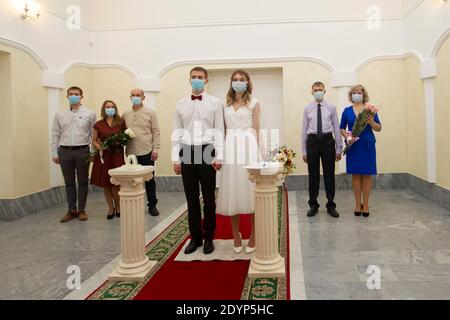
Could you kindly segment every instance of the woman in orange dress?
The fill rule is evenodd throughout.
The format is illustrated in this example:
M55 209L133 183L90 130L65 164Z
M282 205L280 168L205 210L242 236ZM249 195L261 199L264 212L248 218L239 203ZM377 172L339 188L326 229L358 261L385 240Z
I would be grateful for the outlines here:
M91 176L91 184L103 188L106 201L109 208L107 218L109 220L114 218L114 216L120 217L120 199L119 194L120 186L113 185L110 181L110 176L108 172L110 170L124 165L124 150L122 145L114 145L105 150L102 150L102 144L107 138L126 129L124 122L119 115L117 106L115 102L108 100L103 103L101 111L101 118L93 127L93 146L102 152L95 156Z

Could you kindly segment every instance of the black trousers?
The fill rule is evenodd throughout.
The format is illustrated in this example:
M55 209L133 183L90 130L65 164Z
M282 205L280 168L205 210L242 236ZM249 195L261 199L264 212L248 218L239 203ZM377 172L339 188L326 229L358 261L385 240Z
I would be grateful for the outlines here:
M215 200L216 178L216 171L212 166L210 161L214 156L214 148L210 145L202 146L183 146L180 155L182 166L182 178L188 206L188 217L190 234L193 240L209 239L213 239L216 227L216 205ZM199 198L200 194L200 190L199 185L200 185L203 198L204 208L204 212L203 227L202 224L201 207ZM206 157L197 157L206 150L211 150ZM200 161L190 161L196 159Z
M156 207L156 205L158 201L156 195L156 188L155 177L149 181L145 182L146 193L148 202L148 207ZM148 154L147 155L137 156L138 163L141 165L148 166L154 166L155 162L153 161L152 161L152 152Z
M324 134L321 141L317 140L316 135L308 135L307 144L307 155L309 179L309 204L310 208L319 208L320 206L317 201L317 198L319 194L320 180L320 162L322 162L322 167L325 185L326 195L328 202L326 206L329 209L335 209L336 205L334 201L335 193L335 166L336 154L335 141L332 134Z

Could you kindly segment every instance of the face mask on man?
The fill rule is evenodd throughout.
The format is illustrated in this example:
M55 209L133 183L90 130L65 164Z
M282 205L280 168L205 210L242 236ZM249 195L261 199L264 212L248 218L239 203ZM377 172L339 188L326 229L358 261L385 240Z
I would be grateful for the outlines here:
M233 81L232 83L232 87L235 92L238 93L242 93L247 91L248 83L243 81Z
M362 103L364 99L364 98L363 94L355 93L357 94L352 94L352 99L354 103Z
M70 105L75 105L79 104L81 100L81 96L74 95L70 95L68 98L70 103Z
M131 98L133 105L141 105L142 103L142 98L138 96L133 97Z
M324 91L315 91L313 94L314 97L317 102L319 102L323 101L323 100L325 93Z
M109 117L114 117L116 113L116 112L115 108L106 108L105 110L105 114Z
M191 79L191 85L193 90L196 91L202 91L205 87L205 80L201 79Z

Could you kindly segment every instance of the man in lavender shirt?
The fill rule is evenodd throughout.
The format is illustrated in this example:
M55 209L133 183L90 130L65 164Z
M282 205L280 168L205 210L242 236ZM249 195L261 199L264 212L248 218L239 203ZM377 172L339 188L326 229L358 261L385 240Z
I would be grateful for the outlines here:
M320 177L320 160L322 164L326 194L328 201L326 206L328 214L335 218L339 217L334 200L335 194L335 162L341 161L341 155L343 147L336 107L323 99L326 92L324 83L317 82L312 85L312 94L316 100L305 107L303 119L302 142L302 148L303 160L308 164L309 182L309 203L310 209L307 214L308 218L316 215L320 206L317 199L319 193Z

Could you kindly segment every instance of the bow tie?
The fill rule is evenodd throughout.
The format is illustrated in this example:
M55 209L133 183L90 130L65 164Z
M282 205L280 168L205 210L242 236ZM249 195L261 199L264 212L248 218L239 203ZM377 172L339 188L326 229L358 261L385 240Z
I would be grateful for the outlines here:
M202 101L203 97L202 95L198 96L191 95L191 100L193 101L197 100Z

